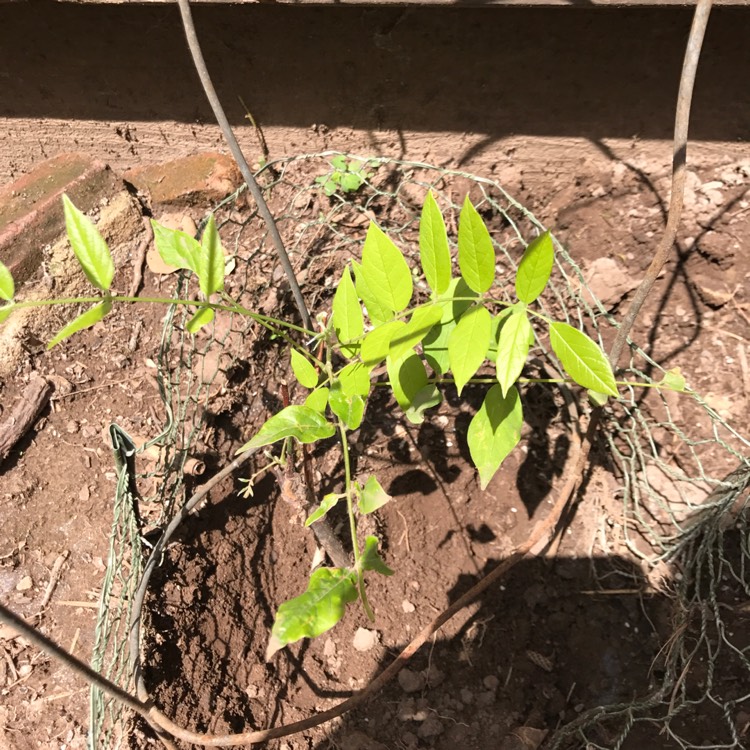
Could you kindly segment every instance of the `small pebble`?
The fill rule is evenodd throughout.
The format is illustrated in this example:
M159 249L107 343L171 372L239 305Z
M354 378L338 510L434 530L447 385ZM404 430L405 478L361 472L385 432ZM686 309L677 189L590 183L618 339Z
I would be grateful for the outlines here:
M408 600L404 599L402 602L402 608L404 613L413 613L415 610L415 605Z
M377 631L365 629L360 627L356 632L353 641L353 646L357 651L364 652L371 650L378 643L379 637Z
M483 680L483 685L489 690L496 690L500 683L499 679L493 675L487 675Z
M33 579L29 576L23 576L19 581L16 586L16 590L20 592L26 591L30 590L33 586Z
M424 674L415 672L407 668L400 670L398 677L398 682L402 689L407 693L412 693L420 691L425 686L425 678Z

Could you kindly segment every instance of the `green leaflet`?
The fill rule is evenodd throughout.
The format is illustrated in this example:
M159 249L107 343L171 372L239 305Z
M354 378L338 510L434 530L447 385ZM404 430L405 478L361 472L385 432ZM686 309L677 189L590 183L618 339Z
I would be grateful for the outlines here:
M415 393L410 406L405 413L408 420L414 424L421 424L424 420L424 413L428 408L432 408L440 404L442 400L442 394L435 384L428 384Z
M423 387L427 385L428 379L425 367L419 356L413 351L406 354L401 358L396 360L389 356L386 361L389 380L395 397L400 407L406 412L411 406L416 396Z
M370 288L366 274L363 272L362 265L352 260L352 265L355 275L355 286L358 295L366 307L368 315L373 324L380 324L390 320L393 312L389 310L378 297L375 291Z
M681 368L675 367L665 372L663 377L660 382L661 386L667 389L680 392L684 392L686 390L687 386L685 377L681 374Z
M325 387L320 387L311 392L307 397L304 403L304 405L324 415L328 403L329 389Z
M321 413L305 405L290 405L268 419L253 438L238 450L238 454L254 448L272 444L278 441L292 436L302 443L310 443L330 437L335 433L335 427L325 419Z
M346 426L348 430L356 430L361 424L364 413L364 400L361 396L356 394L349 396L343 391L341 381L336 379L330 388L329 397L329 404L333 412Z
M507 393L509 389L519 377L528 356L530 338L533 337L533 331L525 311L517 310L506 318L499 331L496 360L496 368L497 378L503 394Z
M11 301L13 298L15 291L14 281L10 271L7 266L0 261L0 299Z
M364 398L369 394L371 384L370 379L370 373L373 368L360 362L352 362L345 366L338 374L338 380L340 381L343 392L348 396L358 395Z
M210 307L201 307L191 318L186 325L186 330L191 334L195 334L204 326L210 323L214 318L214 310Z
M216 227L215 220L212 213L203 233L201 243L201 251L199 255L198 270L198 276L201 291L207 299L213 294L224 289L225 258L224 251Z
M288 644L304 638L315 638L330 629L342 618L347 604L357 599L356 578L350 570L335 568L319 568L312 573L306 591L299 596L282 604L277 612L266 657L268 659L278 650Z
M370 223L362 252L361 273L369 290L385 308L392 312L399 312L405 309L411 299L413 288L412 275L401 252L376 224Z
M600 393L616 397L618 394L613 372L605 355L595 342L582 332L565 323L555 322L550 325L550 344L565 370L576 383L583 387Z
M363 363L368 366L373 367L386 359L389 353L391 340L397 332L406 327L406 323L400 320L397 320L379 325L367 334L362 342L361 355Z
M363 514L368 514L383 506L393 498L386 493L378 481L375 476L370 476L367 481L361 489L358 504L359 511Z
M481 217L469 200L467 194L462 208L459 221L458 242L458 256L461 275L471 289L480 294L489 290L494 280L495 274L495 253L489 233Z
M503 461L520 440L520 434L523 421L522 407L518 392L514 385L509 388L507 396L503 397L500 384L491 386L481 407L470 423L467 435L467 440L471 457L479 472L481 489L485 489Z
M53 338L47 345L48 350L52 348L62 341L74 334L87 328L91 327L102 320L111 310L112 304L111 298L105 298L103 301L86 311L64 326Z
M291 349L291 366L296 379L303 386L310 389L315 388L318 382L319 377L317 372L312 364L305 356L295 349Z
M471 299L460 299L477 296L460 277L451 280L445 293L439 297L436 303L442 308L442 316L440 322L433 327L422 342L422 349L428 363L439 376L450 370L450 365L448 353L448 342L451 334L461 316L472 304Z
M0 324L4 323L11 315L15 308L15 304L9 304L0 308Z
M363 571L372 570L386 576L393 575L394 571L385 564L378 552L378 539L374 536L368 536L365 541L365 546L360 557L360 566Z
M348 342L360 338L364 331L364 324L362 311L354 284L352 280L348 265L344 270L334 297L332 308L334 330L341 345L341 352L348 357L355 356L360 348L358 343L351 346L345 346Z
M492 328L490 342L487 357L494 362L497 358L497 347L499 340L500 332L505 322L515 311L515 306L506 307L499 313L492 318Z
M451 259L446 230L442 215L431 191L427 195L422 210L419 234L420 258L425 277L431 289L438 295L446 291L451 279Z
M304 526L308 527L313 523L321 519L335 506L342 497L342 495L335 493L330 493L325 495L319 506L306 520Z
M459 395L465 385L474 375L486 357L490 342L492 322L490 314L483 305L478 304L465 312L452 332L448 342L448 352L451 370L454 376L456 385Z
M441 320L443 311L440 305L435 304L415 309L409 322L402 328L396 331L390 340L390 356L397 359L421 342L433 326Z
M153 229L155 246L162 260L167 264L176 268L191 270L198 275L200 270L201 245L194 238L182 231L170 229L159 224L151 219L151 225Z
M546 231L527 246L517 271L515 283L516 293L519 300L527 304L531 303L538 298L545 288L549 280L554 262L554 249L550 233Z
M67 235L73 250L84 272L91 284L103 291L107 291L110 287L114 276L114 265L108 246L97 228L82 212L77 209L67 196L63 194L63 201Z

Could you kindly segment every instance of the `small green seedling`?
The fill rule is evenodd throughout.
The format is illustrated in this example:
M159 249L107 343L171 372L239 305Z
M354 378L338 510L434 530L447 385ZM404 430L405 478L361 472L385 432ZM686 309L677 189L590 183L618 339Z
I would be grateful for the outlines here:
M336 155L329 160L333 169L330 173L316 177L316 183L321 185L325 194L330 197L338 191L344 194L355 193L365 182L373 176L374 172L369 171L369 162L356 159L348 159L342 155Z

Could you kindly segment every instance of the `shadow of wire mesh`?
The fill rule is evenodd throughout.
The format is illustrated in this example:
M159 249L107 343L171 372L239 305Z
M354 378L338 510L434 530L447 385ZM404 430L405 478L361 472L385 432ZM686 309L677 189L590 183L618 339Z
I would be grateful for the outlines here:
M621 399L607 406L601 430L617 479L609 527L603 523L596 554L626 551L640 566L654 591L667 595L673 602L673 631L648 682L630 702L592 708L553 732L544 747L618 748L656 736L676 747L745 747L750 716L750 641L747 624L750 602L747 490L750 479L747 441L696 394L667 392L634 383L654 384L665 376L662 367L634 344L617 380L634 382L620 387ZM334 173L330 160L337 151L275 160L258 172L314 314L329 307L335 283L333 273L352 257L358 260L369 220L377 221L413 263L417 260L419 215L426 192L432 189L444 214L450 238L454 244L461 203L467 192L487 223L496 245L499 278L496 298L511 301L515 269L524 247L544 227L493 180L420 163L363 157L369 177L357 191L326 196L318 178ZM242 357L241 344L256 326L238 317L196 340L184 333L185 313L175 308L166 319L158 365L160 390L166 417L158 442L164 449L156 474L162 527L187 498L181 467L201 432L204 407L216 376ZM93 663L118 684L132 688L125 644L129 601L143 566L126 492L127 483L119 482L107 578L104 587ZM262 293L283 285L265 228L239 191L214 209L232 270L228 278L228 293L252 309ZM556 241L556 264L548 290L539 302L543 313L581 328L606 347L617 325L587 289L580 268ZM120 748L124 721L119 706L92 692L91 747ZM703 737L691 724L696 715L704 716ZM544 342L539 353L560 369ZM289 301L283 302L281 316L294 316ZM712 728L710 737L705 736L706 716ZM224 367L205 364L220 357Z

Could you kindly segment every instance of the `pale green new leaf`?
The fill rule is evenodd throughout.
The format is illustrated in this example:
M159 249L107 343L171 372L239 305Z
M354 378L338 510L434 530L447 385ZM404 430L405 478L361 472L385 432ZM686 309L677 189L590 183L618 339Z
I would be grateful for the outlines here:
M371 367L360 362L351 362L342 369L338 374L338 380L340 381L343 392L348 396L358 395L364 398L369 394L371 383L370 379Z
M533 330L525 312L520 310L508 316L500 328L496 359L496 366L497 378L504 395L516 381L520 375L528 355L530 336L533 336Z
M352 265L355 275L355 285L357 293L365 306L369 317L372 322L377 325L390 320L393 316L392 311L380 300L375 291L370 288L366 275L363 271L362 265L352 260Z
M480 294L489 290L494 280L495 274L495 253L489 233L481 217L469 200L467 194L462 208L459 221L458 242L458 257L461 274L466 283L471 289Z
M686 379L681 372L681 368L675 367L665 372L664 376L660 382L661 386L667 389L680 392L684 392L687 387Z
M334 493L329 493L324 496L320 504L306 520L304 525L308 527L313 523L324 517L338 502L341 499L341 495Z
M284 646L304 638L315 638L336 625L343 616L347 604L356 600L358 595L355 577L350 570L335 568L319 568L312 573L306 591L301 595L282 604L278 609L272 631L271 642L267 651L267 659Z
M107 291L110 287L114 276L114 264L108 246L93 222L77 209L67 196L63 194L63 201L67 235L73 250L86 276L93 285L103 291Z
M448 352L451 370L454 376L457 389L460 394L464 386L474 375L484 360L489 347L492 327L491 315L482 304L472 307L464 313L450 336L448 343Z
M446 291L451 279L451 259L446 230L442 215L431 191L427 194L421 215L419 240L421 264L428 284L433 291L439 295Z
M391 337L389 353L395 360L421 342L433 326L441 320L443 313L442 307L438 303L415 309L408 323Z
M310 389L315 388L318 382L319 377L317 372L312 364L305 356L295 349L291 349L291 366L294 374L298 382L303 386Z
M516 293L520 301L529 304L536 300L543 291L549 281L554 261L554 249L550 233L546 231L527 246L517 271L515 283Z
M584 333L565 323L555 322L550 325L550 344L565 370L576 383L583 387L594 391L612 396L618 396L617 389L613 373L606 356L597 344Z
M515 386L511 386L506 396L503 396L500 384L491 387L487 394L481 407L470 423L467 434L467 440L471 457L479 472L481 489L485 489L503 461L519 442L523 420L522 407L518 392Z
M387 494L378 481L375 476L370 476L362 488L360 494L358 505L359 513L366 514L371 513L388 503L393 498Z
M6 265L0 262L0 299L8 301L12 300L15 292L14 280L13 279L10 271Z
M51 349L59 343L74 334L87 328L91 327L102 320L110 311L112 306L111 298L107 298L83 313L67 324L57 333L47 345L47 349Z
M461 316L472 304L471 300L464 298L477 296L460 277L451 280L446 292L439 297L436 303L442 308L442 316L440 322L431 329L422 341L422 349L428 363L439 376L449 370L450 366L448 354L448 342L451 334Z
M365 545L360 557L360 566L363 571L372 570L386 576L394 575L394 571L387 566L378 553L378 541L377 537L371 535L366 538Z
M411 352L396 360L389 356L386 360L389 381L395 397L400 407L405 411L411 407L416 396L428 382L428 376L423 362L415 352Z
M10 316L15 309L15 304L11 304L1 307L0 308L0 324L4 323Z
M369 291L391 312L399 312L406 308L411 298L413 290L412 277L407 264L401 252L376 224L370 223L362 252L361 271Z
M210 323L214 318L214 310L210 307L201 307L191 318L186 325L187 333L194 334L204 326Z
M167 264L175 268L190 270L199 275L200 266L201 246L196 239L184 232L167 228L151 219L151 225L153 229L155 246L162 260Z
M332 309L334 330L341 345L341 352L348 357L355 356L359 348L359 343L351 346L345 346L348 342L360 338L364 331L363 315L358 296L347 265L344 270L333 300Z
M304 405L322 414L324 413L328 404L329 393L329 389L325 387L321 387L311 392L307 397L304 403Z
M199 257L198 275L201 292L208 298L216 292L221 291L224 287L224 276L226 263L223 249L216 226L214 217L212 213L203 233L201 243L201 251Z
M255 436L238 450L238 454L251 449L268 445L292 436L302 443L310 443L330 437L336 432L334 426L325 419L320 412L304 405L290 405L268 419L262 426Z
M440 404L442 400L442 394L435 384L428 384L418 391L415 395L410 406L405 412L407 419L414 424L421 424L424 420L424 413L427 409L432 408Z
M329 394L329 404L333 412L346 426L348 430L357 430L361 424L364 413L364 399L359 395L355 395L349 396L343 392L341 381L337 380L331 386Z
M379 325L367 334L363 340L360 354L364 364L373 367L384 360L389 355L391 339L402 329L407 325L400 319Z

